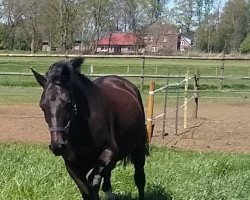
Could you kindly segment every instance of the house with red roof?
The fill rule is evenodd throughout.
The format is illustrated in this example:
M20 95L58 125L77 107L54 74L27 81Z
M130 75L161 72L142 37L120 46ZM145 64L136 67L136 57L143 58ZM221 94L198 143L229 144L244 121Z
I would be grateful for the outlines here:
M145 44L145 54L150 54L167 55L171 55L177 52L181 51L181 52L190 50L191 49L192 41L189 39L185 37L180 33L171 25L167 23L161 22L156 22L149 26L145 32L144 40Z
M122 33L120 32L116 33L112 33L100 39L97 44L97 48L96 53L112 54L144 54L171 55L174 53L181 51L181 52L191 50L192 41L185 37L169 24L161 22L156 22L147 28L143 34L139 35L132 33Z
M134 54L136 51L137 53L140 52L142 50L141 45L138 45L138 39L136 35L132 33L123 33L120 32L116 33L112 33L108 35L101 38L97 43L97 47L96 51L97 53L116 54Z

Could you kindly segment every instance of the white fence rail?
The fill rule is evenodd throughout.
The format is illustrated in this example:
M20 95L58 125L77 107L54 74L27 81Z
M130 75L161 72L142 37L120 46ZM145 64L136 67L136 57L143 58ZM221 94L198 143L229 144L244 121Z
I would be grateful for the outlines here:
M175 133L177 136L178 124L178 113L180 109L184 107L184 113L183 117L184 121L184 129L188 128L187 127L187 107L188 103L192 100L195 100L196 106L195 112L195 116L197 119L198 105L198 80L196 76L189 76L189 73L187 69L187 74L185 75L185 79L184 79L179 82L171 84L168 84L168 80L166 85L159 88L155 90L155 84L154 82L150 82L149 96L148 101L147 119L147 124L148 138L150 142L153 135L154 123L153 125L154 121L162 117L163 117L162 138L163 139L164 139L165 133L165 126L166 116L167 96L168 88L171 87L176 86L177 88L177 94L176 109L175 109L170 112L176 112L175 125ZM154 116L154 98L156 93L161 91L165 91L164 109L163 113L161 113L156 116ZM181 84L185 84L184 99L183 105L179 105L179 88ZM188 83L190 79L194 79L194 88L193 93L191 98L188 98Z

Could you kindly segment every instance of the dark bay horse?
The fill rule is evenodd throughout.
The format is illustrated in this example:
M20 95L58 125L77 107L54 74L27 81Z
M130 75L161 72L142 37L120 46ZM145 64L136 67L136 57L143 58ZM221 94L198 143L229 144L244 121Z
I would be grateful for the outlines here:
M64 159L66 168L68 172L77 185L81 193L84 200L99 200L99 189L103 178L102 189L109 199L115 199L115 195L112 193L111 184L111 172L118 161L129 157L133 163L135 170L134 179L139 192L139 199L144 200L145 175L144 171L145 155L147 152L147 142L145 124L145 115L140 94L137 88L130 82L123 78L115 76L106 76L92 81L80 73L80 67L84 60L80 57L65 61L59 61L51 66L44 76L33 70L32 70L38 83L43 87L43 92L40 101L40 106L44 113L45 119L48 125L51 136L50 150L56 155L61 155Z

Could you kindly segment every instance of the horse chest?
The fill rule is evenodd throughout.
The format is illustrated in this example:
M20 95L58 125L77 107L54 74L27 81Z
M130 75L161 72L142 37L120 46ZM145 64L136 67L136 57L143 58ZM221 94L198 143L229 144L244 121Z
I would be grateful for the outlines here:
M95 152L94 148L86 146L76 146L73 148L72 149L70 145L66 147L68 148L67 149L62 156L63 156L64 160L69 162L73 162L81 160L84 160L90 163L94 162L95 158L97 159L96 150Z

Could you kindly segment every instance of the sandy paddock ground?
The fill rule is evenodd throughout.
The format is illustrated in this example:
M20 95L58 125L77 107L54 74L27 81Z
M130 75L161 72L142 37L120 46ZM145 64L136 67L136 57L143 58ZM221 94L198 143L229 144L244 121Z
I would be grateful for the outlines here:
M222 103L206 102L199 105L198 119L194 119L192 115L192 107L188 107L188 118L187 129L183 129L183 111L180 109L178 127L178 134L175 136L175 116L174 107L168 107L167 110L166 132L168 135L163 139L161 138L162 128L162 122L159 118L155 123L154 135L152 139L152 143L169 147L202 151L242 152L246 153L250 153L250 103L245 102L237 103ZM0 105L0 117L1 121L0 126L0 141L19 141L39 143L49 143L50 139L50 135L41 110L37 105ZM155 110L155 114L162 113L163 107L157 107Z

